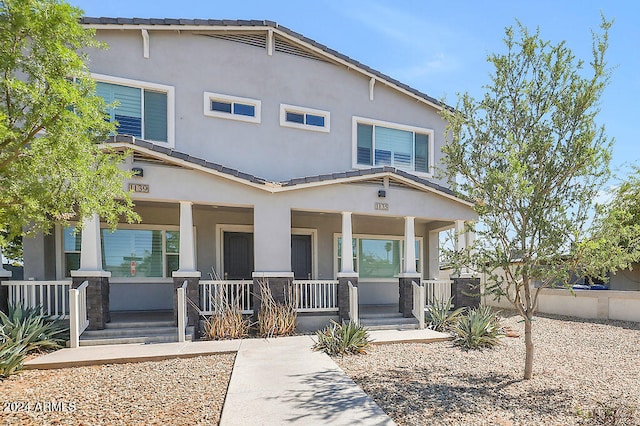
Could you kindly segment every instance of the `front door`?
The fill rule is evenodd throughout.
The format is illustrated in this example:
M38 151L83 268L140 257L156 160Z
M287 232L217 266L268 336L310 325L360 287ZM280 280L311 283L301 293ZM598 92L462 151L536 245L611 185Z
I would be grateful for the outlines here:
M223 251L224 263L224 279L236 280L237 279L252 279L252 275L254 267L254 255L253 233L231 232L224 232L224 247Z
M291 235L291 260L292 270L294 274L294 279L304 280L311 279L312 269L311 235Z

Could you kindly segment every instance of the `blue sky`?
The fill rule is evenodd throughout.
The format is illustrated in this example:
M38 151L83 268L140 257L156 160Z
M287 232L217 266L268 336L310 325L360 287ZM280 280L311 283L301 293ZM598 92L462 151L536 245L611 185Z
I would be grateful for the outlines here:
M630 164L639 164L640 152L636 146L635 124L640 118L640 3L633 0L597 1L593 0L479 1L344 0L340 1L320 0L313 2L273 0L239 0L235 2L212 0L191 1L69 0L72 4L84 9L87 16L178 18L245 19L271 20L313 39L437 98L444 98L450 105L455 105L458 92L468 92L477 98L481 96L491 70L486 58L488 53L503 51L504 27L516 25L516 18L531 30L539 26L542 37L556 43L564 39L579 59L589 60L591 51L591 29L598 30L601 12L609 19L616 19L610 34L608 62L612 70L612 79L601 100L598 122L606 127L607 135L615 139L612 166L619 175L627 174Z

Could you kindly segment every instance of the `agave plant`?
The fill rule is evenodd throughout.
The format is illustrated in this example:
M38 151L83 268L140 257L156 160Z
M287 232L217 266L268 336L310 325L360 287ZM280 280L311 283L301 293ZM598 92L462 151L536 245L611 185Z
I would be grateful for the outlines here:
M0 336L0 378L5 378L12 374L16 373L22 369L23 364L26 354L26 345L23 343L18 343L8 340L3 340Z
M460 346L466 350L472 349L491 348L500 343L500 339L504 333L500 325L497 315L487 306L481 307L469 310L466 316L461 316L456 323L452 331L455 335L454 344Z
M20 302L17 305L9 305L8 314L0 313L0 332L5 342L12 342L17 345L24 344L24 351L27 353L40 349L58 349L65 341L64 334L68 329L64 328L60 321L44 319L41 315L41 311L40 307L24 307Z
M330 355L359 354L366 353L366 349L371 343L367 329L351 321L347 323L339 324L332 320L330 325L316 333L317 342L313 345L313 350L322 351Z
M463 314L466 308L462 307L452 311L452 302L453 298L449 298L446 302L436 301L428 306L426 309L426 319L429 323L428 328L436 331L443 332L449 331Z

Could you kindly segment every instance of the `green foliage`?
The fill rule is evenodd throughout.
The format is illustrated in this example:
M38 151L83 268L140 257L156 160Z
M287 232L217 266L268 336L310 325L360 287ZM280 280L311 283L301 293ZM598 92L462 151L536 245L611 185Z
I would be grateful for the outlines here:
M11 340L3 340L0 333L0 379L5 378L12 374L15 374L21 370L26 355L25 344L21 342L15 342Z
M60 322L45 319L40 316L40 307L29 308L20 305L9 305L8 315L0 311L0 379L21 371L24 359L28 353L43 349L56 349L61 347L65 340L64 335L66 331Z
M588 275L604 279L607 273L630 268L632 263L640 261L640 168L634 166L634 172L616 189L610 202L603 206L599 206L592 235L581 243L578 250L592 267L584 272Z
M637 408L627 405L621 405L616 402L607 403L603 402L599 402L596 407L588 410L578 410L577 413L580 418L579 424L586 426L625 426L637 424L639 414Z
M94 40L92 31L84 28L78 23L83 11L58 0L5 0L0 3L0 154L0 228L10 233L9 241L27 225L30 231L49 230L54 223L67 224L71 218L82 219L95 212L113 226L122 217L130 222L138 218L132 210L132 202L121 181L131 174L119 170L117 164L123 161L123 155L101 148L98 144L116 129L105 120L105 106L103 100L95 94L95 85L84 63L85 55L77 53L103 46Z
M426 307L426 319L429 324L428 328L432 329L439 332L445 332L450 330L464 313L465 309L464 307L456 309L452 311L452 302L453 298L451 298L445 302L437 301Z
M568 270L590 269L589 259L576 252L588 232L589 212L600 189L610 176L611 141L596 123L599 99L609 79L605 59L611 23L602 18L602 34L593 33L592 56L587 64L577 59L563 41L555 45L542 39L538 31L532 34L519 23L517 29L506 28L504 41L507 52L488 55L493 68L484 96L478 101L466 93L459 97L456 109L444 109L441 116L448 122L442 167L456 190L473 200L482 224L477 230L478 237L474 246L450 256L455 268L470 267L486 276L485 293L508 300L525 320L525 380L532 377L533 348L531 325L540 291L529 287L535 281L543 287L557 282L569 284Z
M258 281L260 292L261 305L258 314L258 334L263 337L289 336L295 333L296 321L297 317L296 302L291 285L289 284L285 286L284 295L284 302L280 302L275 300L269 287L268 279Z
M459 317L452 331L455 335L454 344L468 350L473 349L492 348L500 343L500 339L504 334L497 315L492 311L490 307L484 306L468 310L467 315Z
M317 341L312 348L317 351L323 351L330 355L361 354L366 353L366 349L371 343L367 329L351 321L347 323L339 324L332 320L330 325L324 329L316 332Z
M59 349L64 342L64 335L67 329L65 329L60 321L46 319L41 316L39 307L31 308L18 304L9 306L8 315L0 311L0 331L4 340L24 344L26 353L42 349Z

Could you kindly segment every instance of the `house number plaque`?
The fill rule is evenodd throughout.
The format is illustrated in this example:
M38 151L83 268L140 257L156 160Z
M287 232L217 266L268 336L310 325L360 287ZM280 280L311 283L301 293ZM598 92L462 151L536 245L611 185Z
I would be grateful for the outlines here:
M389 209L389 204L387 203L376 202L375 205L375 209L378 210L384 210L388 211Z
M149 185L147 184L138 184L130 183L129 186L129 190L136 193L149 193Z

